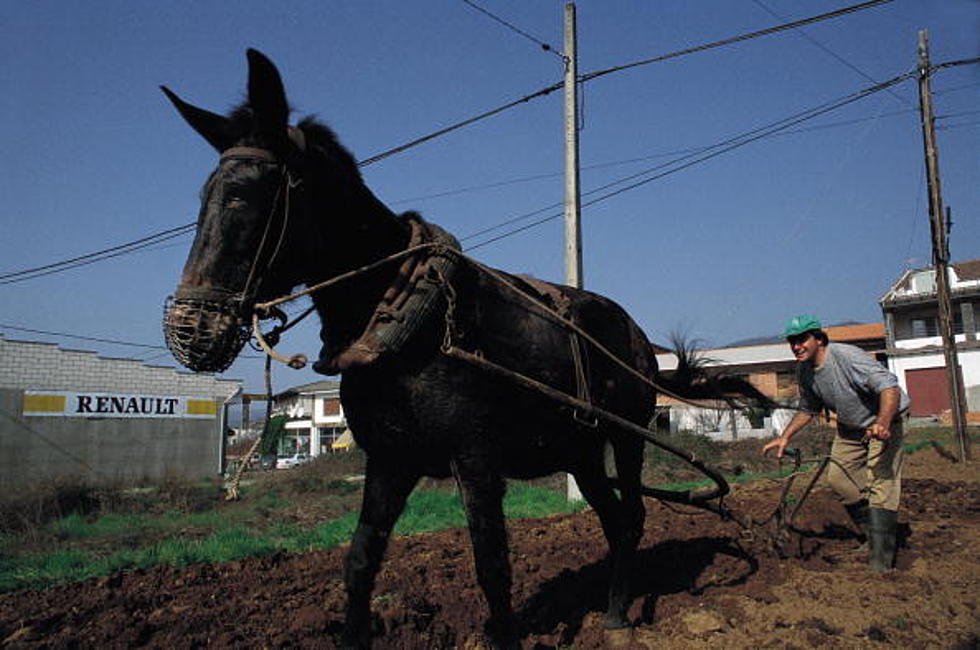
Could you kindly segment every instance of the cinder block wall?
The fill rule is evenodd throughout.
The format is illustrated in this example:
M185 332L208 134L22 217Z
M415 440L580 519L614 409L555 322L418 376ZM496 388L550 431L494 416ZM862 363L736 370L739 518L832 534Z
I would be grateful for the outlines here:
M26 390L48 390L145 393L163 395L232 396L241 383L237 381L216 378L210 375L178 371L169 367L146 365L134 359L117 359L100 357L93 352L67 349L47 343L13 341L0 337L0 388L14 388Z
M224 429L221 405L239 389L241 382L184 372L161 366L147 366L136 360L103 358L91 352L62 349L53 344L13 341L0 337L0 489L15 489L38 483L61 481L124 484L172 478L191 480L218 474L221 470ZM54 391L203 397L215 399L219 407L215 418L88 418L53 416L23 416L23 391Z

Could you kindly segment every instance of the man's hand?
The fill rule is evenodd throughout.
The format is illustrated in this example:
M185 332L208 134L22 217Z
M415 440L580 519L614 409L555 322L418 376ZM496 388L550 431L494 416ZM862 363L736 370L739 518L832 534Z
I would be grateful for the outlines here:
M875 422L865 429L865 437L871 439L875 439L883 441L890 439L891 435L890 428L887 424L882 424L878 422Z
M769 442L763 446L761 453L765 456L771 449L776 449L776 459L784 457L785 450L789 443L789 439L783 436L780 436Z

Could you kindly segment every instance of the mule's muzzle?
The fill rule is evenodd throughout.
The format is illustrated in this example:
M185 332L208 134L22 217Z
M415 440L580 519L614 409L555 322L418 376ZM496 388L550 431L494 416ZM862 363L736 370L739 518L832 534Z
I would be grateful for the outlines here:
M221 372L227 369L235 360L250 336L250 325L244 317L241 301L224 298L205 298L185 295L179 288L176 296L167 297L164 311L163 326L167 345L175 359L190 370L198 372Z

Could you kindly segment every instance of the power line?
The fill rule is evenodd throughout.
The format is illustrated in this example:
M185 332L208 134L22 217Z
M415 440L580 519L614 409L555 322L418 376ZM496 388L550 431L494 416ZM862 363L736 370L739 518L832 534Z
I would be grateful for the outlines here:
M467 5L525 38L540 46L542 50L557 55L560 59L564 60L564 55L560 52L556 50L549 44L533 36L494 14L470 0L461 0Z
M973 122L968 122L948 125L936 126L936 130L941 130L946 131L953 130L961 128L970 127L980 125L980 121Z
M888 3L894 0L869 0L869 1L847 7L834 11L776 26L681 50L671 53L637 61L586 74L580 78L580 82L586 82L599 77L637 67L659 62L678 57L717 48L752 39L823 21Z
M197 223L191 223L147 236L143 238L70 259L41 266L0 275L0 285L11 284L64 271L138 251L175 238L193 231Z
M0 285L10 284L68 270L141 250L157 250L151 246L192 232L197 223L190 223L183 226L149 236L145 238L68 260L30 269L0 275ZM391 205L410 203L457 195L562 176L563 172L552 172L533 175L406 198L392 201ZM785 136L846 126L877 119L914 113L916 108L903 111L893 111L876 116L846 120L774 133L773 136ZM658 158L701 152L715 145L683 149L614 161L610 161L583 166L582 170L592 170L635 163ZM461 241L473 238L554 207L549 205L463 237ZM979 111L966 111L960 113L937 116L937 120L977 113ZM945 130L974 124L968 123L936 127ZM151 239L144 246L133 246ZM115 251L120 251L115 254L106 254Z
M150 350L161 350L162 354L155 354L141 360L143 362L169 354L169 349L166 345L138 343L102 337L87 336L62 332L23 327L0 323L0 330L7 330L15 332L38 334L48 336L123 346L140 348ZM264 359L266 356L248 355L239 355L239 359Z
M734 43L825 20L893 1L889 0L872 0L866 2L791 23L749 33L703 45L587 74L579 78L581 84L598 77L628 69ZM190 223L146 238L80 257L32 269L0 275L0 285L31 279L135 251L145 247L141 246L114 254L106 254L173 232L177 236L194 228L196 224ZM560 89L564 83L557 83L496 108L358 162L358 166L366 166L481 120ZM933 66L933 70L978 63L980 58L953 61ZM33 273L42 269L51 269L43 272Z
M0 324L0 329L26 333L39 334L58 337L117 345L158 350L167 350L166 346L162 345L154 345L137 343L105 338L85 336L53 331L28 328L4 324Z
M831 12L758 31L743 34L726 39L615 67L590 73L580 76L579 83L585 83L602 76L625 70L711 49L768 35L796 27L830 19L890 2L894 0L872 0ZM549 94L564 87L564 82L558 82L514 101L452 125L361 161L360 166L368 165L484 119L498 114L521 104Z
M597 193L636 178L640 180L582 203L583 208L593 205L646 184L690 167L751 143L778 133L788 128L842 107L876 93L915 76L916 72L912 71L889 80L861 90L844 97L798 113L702 149L709 152L702 156L688 155L613 182L592 190L585 195ZM476 249L561 217L563 213L559 212L543 218L469 247L465 250ZM688 161L648 178L641 178L664 167L669 167L685 160Z
M709 146L695 149L691 153L650 169L620 179L589 191L583 196L588 196L635 178L643 179L583 203L583 207L594 205L641 186L767 137L791 133L788 128L817 117L889 88L914 76L918 72L912 71L898 76L892 79L858 91L847 96L798 113ZM166 350L165 346L144 344L99 337L93 337L0 324L1 329L158 350ZM467 251L482 247L551 221L563 215L559 212L466 248ZM470 239L561 205L557 203L547 206L463 238L462 240ZM645 175L691 158L701 152L710 152L649 178L642 178ZM151 235L138 241L150 245L157 243ZM973 114L979 111L966 111L945 116L952 117ZM29 272L59 266L55 264L24 271ZM76 257L72 261L87 259L97 254ZM243 355L242 359L257 359L262 357ZM118 251L127 245L121 245L107 250ZM847 124L865 120L851 120L839 124ZM174 233L182 228L177 228L165 232ZM162 355L153 355L147 359L157 358ZM980 59L967 61L976 64ZM131 251L121 251L116 254L124 254Z
M839 55L801 29L795 29L799 35L846 67L872 83L878 83L878 80L874 78L843 57ZM751 0L758 6L770 15L778 20L784 20L786 19L772 10L760 0ZM896 99L906 105L911 105L910 102L890 89L887 92Z
M448 190L390 201L390 205L413 203L524 183L561 177L564 172L538 173L537 174ZM917 109L910 108L905 110L899 110L868 117L837 121L804 128L788 130L773 134L773 136L785 136L835 128L891 117L917 113ZM701 146L681 149L625 159L584 165L580 168L585 171L632 164L658 158L700 152L709 147Z

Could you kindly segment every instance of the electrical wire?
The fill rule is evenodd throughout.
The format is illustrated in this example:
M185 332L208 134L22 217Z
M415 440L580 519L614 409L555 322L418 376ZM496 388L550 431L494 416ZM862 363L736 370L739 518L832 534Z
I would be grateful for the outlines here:
M867 2L792 23L750 33L657 57L580 76L580 82L584 83L598 77L639 66L762 36L879 5L894 0L872 0ZM31 269L0 275L0 285L31 279L136 251L146 246L139 246L114 254L107 254L163 235L183 231L174 235L184 234L196 226L194 222L138 240L69 260ZM558 83L501 106L358 162L358 166L364 167L481 120L560 89L564 83ZM932 66L930 70L980 63L980 57L948 62ZM32 273L43 269L52 269L45 272ZM169 237L152 242L165 241ZM62 266L66 268L53 269Z
M751 143L778 133L788 128L842 107L876 93L915 76L918 72L910 71L885 82L860 90L845 97L798 113L705 148L705 155L688 155L669 162L610 183L590 191L589 195L610 188L636 178L642 179L582 203L582 208L593 205L651 182L657 180ZM561 217L564 212L559 212L516 229L464 249L468 251L493 243ZM647 178L642 177L655 171L676 164L678 165Z
M561 52L556 50L549 44L533 36L501 18L492 13L488 10L478 5L470 0L461 0L465 4L518 34L523 37L535 43L544 51L554 54L564 61L565 57Z
M109 338L88 336L54 331L23 327L0 323L0 330L43 335L47 336L115 345L163 351L159 354L155 354L141 360L144 361L160 357L169 354L169 349L164 345L139 343ZM241 355L237 358L258 359L264 359L264 356L250 355Z
M154 234L137 240L66 260L32 268L0 275L0 285L11 284L64 271L149 248L163 242L191 233L196 228L196 223L191 223Z
M162 345L154 345L137 343L106 338L92 337L52 331L35 329L5 324L0 324L0 329L26 333L39 334L58 337L117 345L150 349L159 350L167 350L166 346Z
M555 178L563 176L564 172L543 173L448 190L390 201L388 205L397 205L414 203L525 183ZM873 116L832 122L805 128L793 129L774 134L774 136L786 136L853 125L882 118L914 114L918 114L918 109L912 108L905 110L888 112ZM708 147L702 146L681 149L625 159L590 164L581 166L581 171L588 171L638 163L653 159L692 153L703 151Z
M833 58L846 67L872 83L878 83L878 80L866 73L851 62L836 53L819 41L811 36L806 32L798 28L793 28L798 34L819 49ZM753 0L751 1L771 16L779 20L785 20L785 18L772 10L760 0ZM907 106L913 105L908 99L902 97L890 89L887 92L897 100Z
M640 66L651 64L772 34L796 27L826 20L894 1L895 0L870 0L870 1L851 6L835 11L781 25L678 51L667 54L581 75L578 82L582 84L606 75ZM358 166L366 166L436 138L500 113L537 98L545 96L564 87L564 82L558 82L514 101L452 125L361 161Z
M721 47L744 41L773 34L871 8L894 1L892 0L870 0L834 11L776 26L681 50L671 53L609 68L584 75L580 77L580 82L586 82L599 77L633 68L661 62L666 60Z

